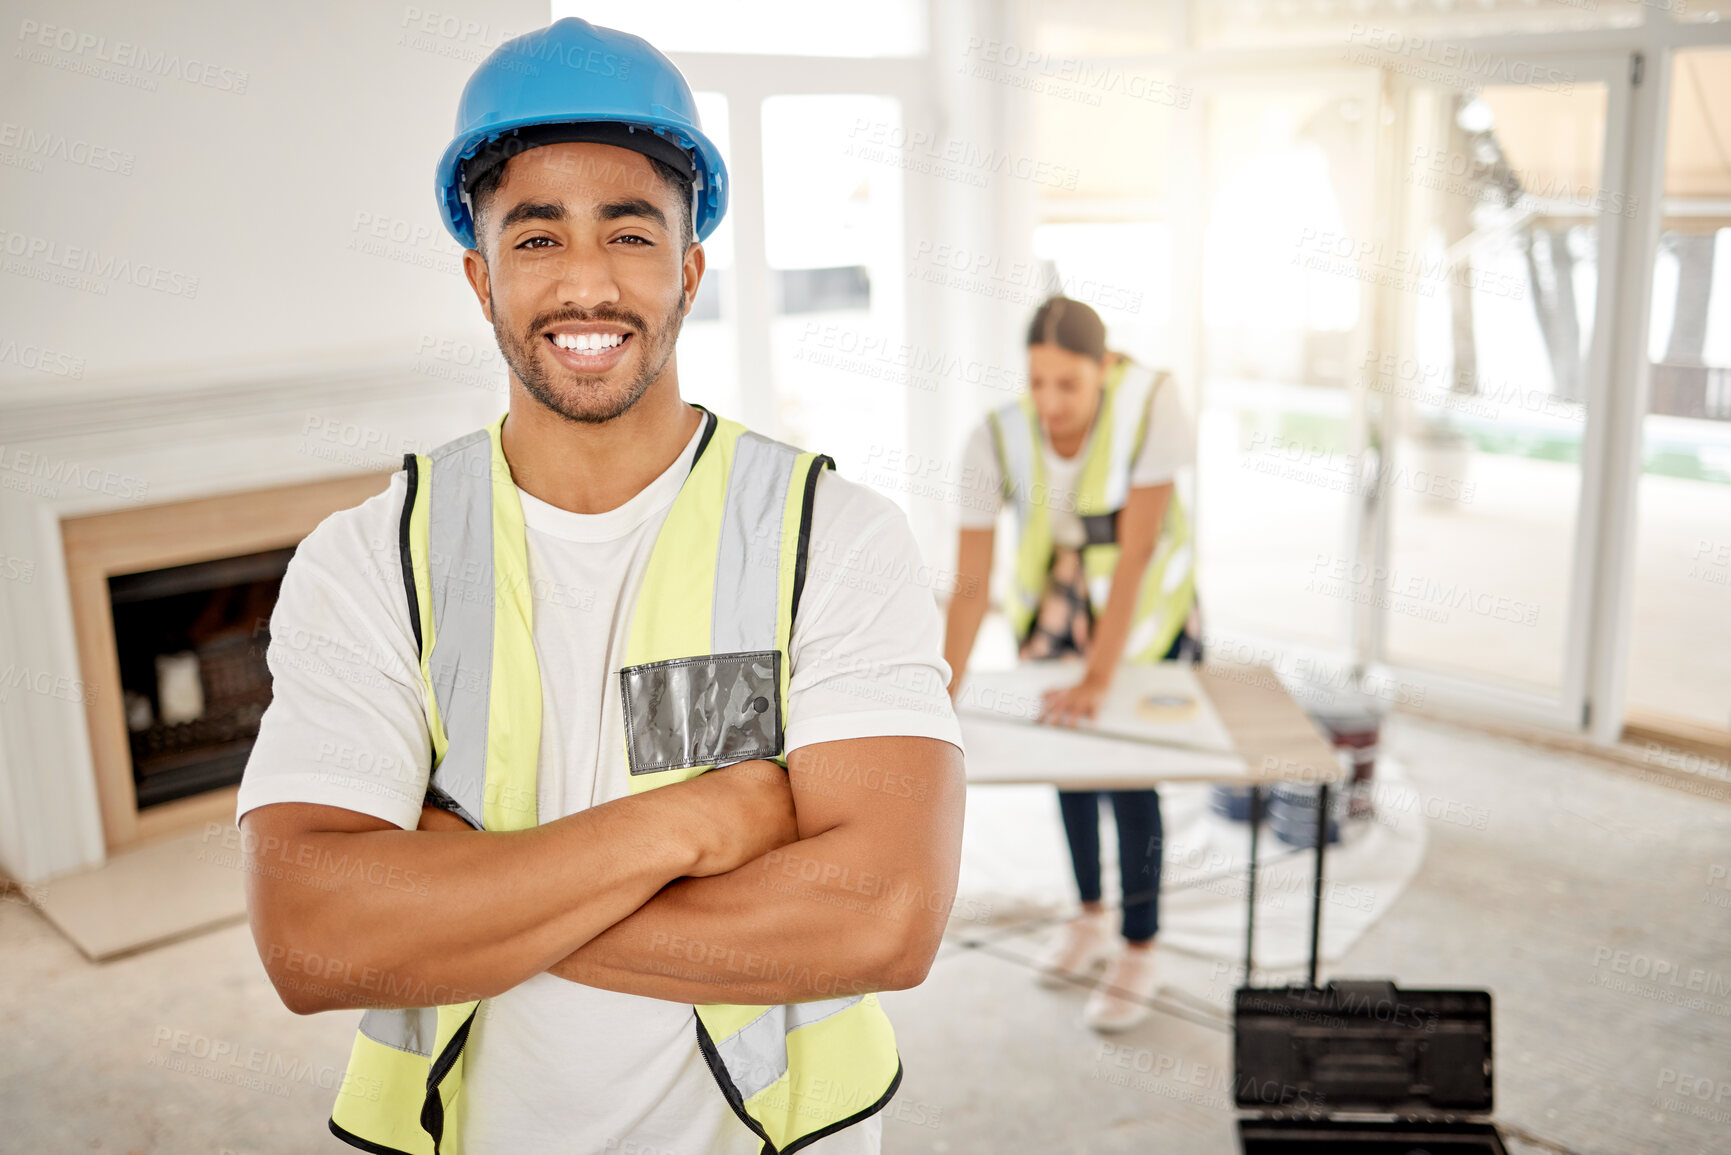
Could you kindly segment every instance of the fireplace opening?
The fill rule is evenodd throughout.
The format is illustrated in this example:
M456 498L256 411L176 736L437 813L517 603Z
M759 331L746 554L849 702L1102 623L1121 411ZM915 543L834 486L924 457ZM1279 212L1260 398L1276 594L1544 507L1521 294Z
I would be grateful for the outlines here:
M293 547L108 578L138 809L238 783L272 692L267 664L268 624Z

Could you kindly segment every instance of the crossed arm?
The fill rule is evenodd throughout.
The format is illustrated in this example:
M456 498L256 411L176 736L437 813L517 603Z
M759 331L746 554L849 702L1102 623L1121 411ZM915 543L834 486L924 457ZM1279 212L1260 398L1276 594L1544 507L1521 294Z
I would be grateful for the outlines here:
M773 1004L916 986L924 980L941 938L957 879L964 789L961 751L930 738L890 737L813 744L788 755L788 778L796 804L798 838L724 874L676 880L639 909L591 939L551 969L551 973L590 986L669 1000L702 1003Z
M769 761L746 762L519 832L479 832L436 810L414 832L341 808L290 803L261 806L242 818L249 914L260 956L284 1004L298 1013L362 1006L417 1006L493 996L544 970L592 986L681 1002L777 1003L912 986L923 980L940 940L958 868L964 781L960 751L936 739L897 737L828 742L793 751L786 773Z

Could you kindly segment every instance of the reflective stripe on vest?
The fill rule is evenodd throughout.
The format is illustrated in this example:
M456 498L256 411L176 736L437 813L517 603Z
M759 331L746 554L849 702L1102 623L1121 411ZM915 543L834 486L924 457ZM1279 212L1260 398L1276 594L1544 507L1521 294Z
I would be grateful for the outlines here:
M503 755L513 740L537 746L540 732L540 681L531 646L526 647L532 613L526 553L509 545L524 541L521 508L495 432L482 428L429 453L426 551L431 623L425 673L445 743L436 748L431 787L439 801L474 825L491 830L526 829L538 823L533 774ZM504 615L521 628L500 631L496 616ZM511 727L516 734L494 734L495 724ZM496 652L500 645L520 647L515 653Z
M718 433L695 463L654 545L632 615L621 682L630 791L636 792L695 776L716 763L778 757L782 749L792 604L803 578L803 538L809 534L807 481L815 485L818 458L738 427L726 437Z
M703 410L705 426L694 462L656 538L631 612L620 679L629 788L634 794L751 757L782 762L792 624L804 580L815 478L831 461L757 435ZM400 527L407 599L418 644L434 758L427 798L489 831L535 826L541 690L532 641L533 621L521 505L499 442L503 416L488 427L405 461L409 489ZM770 1155L796 1151L883 1108L902 1074L891 1027L874 994L835 992L840 998L782 1006L695 1006L697 1041L724 1097ZM369 1010L363 1018L330 1124L334 1133L362 1149L418 1155L461 1155L463 1051L478 1001L414 1009Z
M1155 391L1170 386L1169 378L1123 358L1106 370L1101 398L1078 474L1075 511L1084 524L1086 540L1080 554L1095 615L1104 613L1120 551L1116 541L1116 515L1128 501L1132 467L1145 438ZM1046 585L1054 548L1051 514L1052 497L1047 479L1041 427L1031 397L1026 394L987 415L1007 501L1015 509L1018 525L1017 555L1005 606L1018 640L1028 637ZM1194 555L1187 513L1175 489L1163 518L1156 550L1143 575L1123 656L1125 662L1159 661L1171 647L1194 602Z

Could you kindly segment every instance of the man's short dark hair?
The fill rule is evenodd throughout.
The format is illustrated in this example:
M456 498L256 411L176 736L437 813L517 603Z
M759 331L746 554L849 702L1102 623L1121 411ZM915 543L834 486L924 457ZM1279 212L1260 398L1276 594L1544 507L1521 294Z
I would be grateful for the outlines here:
M678 234L682 239L682 250L695 240L693 224L693 184L682 173L664 161L645 155L646 159L666 186L671 189L679 206L678 213L679 221ZM478 247L484 217L503 177L506 165L498 164L479 177L469 195Z

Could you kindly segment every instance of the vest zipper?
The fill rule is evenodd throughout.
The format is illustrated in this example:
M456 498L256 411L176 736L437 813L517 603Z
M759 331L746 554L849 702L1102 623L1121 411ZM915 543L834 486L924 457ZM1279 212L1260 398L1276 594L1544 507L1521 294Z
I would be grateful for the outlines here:
M781 1155L762 1126L744 1109L743 1098L726 1070L715 1045L694 1006L693 1011L699 1048L711 1072L730 1107L743 1124L765 1143L759 1155Z
M433 1139L435 1155L439 1155L444 1123L444 1104L438 1089L464 1048L474 1019L478 1009L478 1005L454 1034L443 1052L438 1056L429 1070L426 1095L421 1114L421 1126Z

